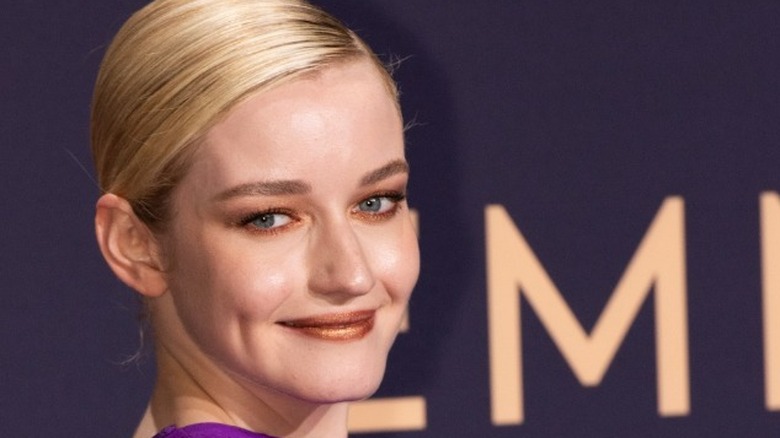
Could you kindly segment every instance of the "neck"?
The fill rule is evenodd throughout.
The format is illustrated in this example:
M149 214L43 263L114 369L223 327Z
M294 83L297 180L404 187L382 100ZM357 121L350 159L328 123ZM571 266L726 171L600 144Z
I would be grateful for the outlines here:
M347 403L317 404L295 399L273 391L254 388L250 389L216 369L203 370L190 365L200 361L179 361L165 347L158 344L157 353L158 375L150 406L133 438L148 438L164 427L174 423L178 426L206 422L214 422L232 425L253 431L286 438L331 437L347 437ZM209 375L208 379L197 377Z

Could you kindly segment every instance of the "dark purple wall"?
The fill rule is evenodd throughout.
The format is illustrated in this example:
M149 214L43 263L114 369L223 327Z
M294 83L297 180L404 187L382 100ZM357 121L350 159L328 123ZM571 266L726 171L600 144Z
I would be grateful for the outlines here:
M411 331L399 337L380 396L423 395L427 402L428 430L380 436L603 437L778 436L780 413L765 409L758 195L780 187L780 3L770 1L469 1L431 0L410 2L330 0L319 2L365 36L377 52L407 58L398 72L406 116L419 122L407 135L413 172L411 202L420 212L422 275L411 306ZM105 44L140 0L82 0L66 2L7 1L0 15L0 197L5 213L0 229L2 298L0 309L0 436L129 436L146 403L153 374L152 363L120 365L138 346L134 295L112 277L97 251L92 232L93 204L98 196L88 151L88 116L91 87ZM585 328L592 328L663 199L674 194L685 199L691 402L690 415L669 419L657 415L653 299L643 306L600 386L583 389L527 303L522 304L526 423L518 426L492 426L490 417L484 208L491 203L505 206Z

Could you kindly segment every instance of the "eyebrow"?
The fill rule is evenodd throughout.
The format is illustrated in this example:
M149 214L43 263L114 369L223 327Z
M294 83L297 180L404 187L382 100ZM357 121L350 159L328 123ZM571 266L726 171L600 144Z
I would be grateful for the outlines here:
M365 186L377 183L394 175L401 173L409 173L409 167L407 162L402 159L396 159L381 167L364 175L360 183L361 186Z
M237 197L260 196L273 196L300 195L308 193L312 190L311 185L301 180L273 180L271 181L260 181L241 184L222 192L215 196L215 201L225 201ZM369 172L362 177L360 181L361 186L371 185L400 173L409 173L409 168L408 163L402 159L396 159L377 169Z
M217 195L214 200L221 201L225 201L232 198L251 196L273 196L296 195L304 194L311 191L311 186L303 181L295 180L279 180L277 181L263 181L246 183L231 188Z

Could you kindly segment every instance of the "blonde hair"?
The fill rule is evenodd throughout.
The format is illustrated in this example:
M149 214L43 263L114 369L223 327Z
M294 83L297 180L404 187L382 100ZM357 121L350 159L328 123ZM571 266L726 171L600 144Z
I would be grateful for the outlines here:
M382 64L360 38L328 14L302 0L157 0L138 11L123 25L108 49L101 65L94 91L91 124L92 152L101 189L127 199L138 217L155 230L162 230L168 218L168 200L173 189L187 171L192 151L208 130L233 107L250 95L306 73L317 71L335 63L360 58L367 58L376 65L392 96L397 100L395 84Z

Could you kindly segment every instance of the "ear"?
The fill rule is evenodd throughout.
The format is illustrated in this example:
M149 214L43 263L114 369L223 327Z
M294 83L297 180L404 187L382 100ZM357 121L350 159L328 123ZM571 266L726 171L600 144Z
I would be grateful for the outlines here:
M110 193L101 196L96 205L95 226L97 240L101 251L108 264L120 280L141 294L147 297L158 297L165 293L168 289L162 261L159 243L149 228L134 213L131 206L125 199Z

